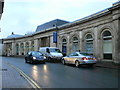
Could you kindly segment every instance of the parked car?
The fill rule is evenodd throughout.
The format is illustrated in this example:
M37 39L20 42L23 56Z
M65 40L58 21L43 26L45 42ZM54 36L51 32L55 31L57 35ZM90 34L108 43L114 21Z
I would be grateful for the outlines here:
M47 61L52 62L61 61L61 60L63 56L62 52L57 48L55 47L42 47L38 49L40 50L39 51L46 56L47 60Z
M28 63L40 62L45 63L45 61L46 57L41 53L38 51L31 51L27 53L25 57L25 62Z
M88 53L77 52L73 52L75 53L72 53L69 55L62 58L62 62L64 65L67 64L75 64L76 68L77 67L81 64L87 64L91 66L94 66L92 65L96 64L97 61L96 58Z

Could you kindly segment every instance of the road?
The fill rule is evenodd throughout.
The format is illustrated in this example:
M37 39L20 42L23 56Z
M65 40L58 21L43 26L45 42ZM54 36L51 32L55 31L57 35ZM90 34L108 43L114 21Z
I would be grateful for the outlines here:
M8 57L2 57L2 61L5 62L7 62L17 67L23 71L25 73L39 85L40 87L45 88L118 88L118 71L117 69L113 69L97 67L92 67L82 66L78 68L77 68L73 65L64 65L61 63L51 63L47 62L44 64L29 64L24 62L24 58Z

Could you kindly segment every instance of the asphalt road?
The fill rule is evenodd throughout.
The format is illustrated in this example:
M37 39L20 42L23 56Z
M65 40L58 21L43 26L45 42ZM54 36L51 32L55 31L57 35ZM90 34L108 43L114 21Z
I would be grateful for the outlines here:
M117 69L113 69L97 67L93 67L93 68L86 66L82 66L78 68L77 68L73 65L64 65L61 63L51 63L47 62L44 64L31 64L25 63L24 58L8 57L2 57L2 60L11 64L19 68L25 73L39 85L40 87L45 88L118 88L118 71Z

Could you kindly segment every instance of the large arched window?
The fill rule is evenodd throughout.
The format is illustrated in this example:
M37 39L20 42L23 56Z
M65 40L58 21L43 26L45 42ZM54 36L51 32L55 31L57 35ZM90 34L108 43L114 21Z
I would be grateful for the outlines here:
M77 37L73 37L72 42L73 40L72 48L72 52L80 51L79 50L78 38Z
M31 44L31 51L34 51L34 41L32 41Z
M19 55L19 46L20 45L16 44L16 55Z
M112 60L112 36L111 32L107 31L104 31L102 36L103 38L103 58L106 59Z
M67 54L67 41L68 40L64 39L62 41L62 52L64 56Z
M88 34L86 37L86 45L85 46L86 52L93 54L93 38L91 34Z
M29 44L30 43L26 42L26 52L29 52Z
M22 42L20 46L21 48L21 54L24 55L24 44Z

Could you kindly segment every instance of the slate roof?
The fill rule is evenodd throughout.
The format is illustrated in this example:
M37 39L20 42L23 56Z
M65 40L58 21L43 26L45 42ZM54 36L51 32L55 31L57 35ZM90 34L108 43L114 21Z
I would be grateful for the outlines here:
M24 35L12 34L7 37L8 38L15 38L24 36Z
M36 32L48 29L54 27L59 26L70 22L58 19L56 19L51 21L38 26L36 30Z

